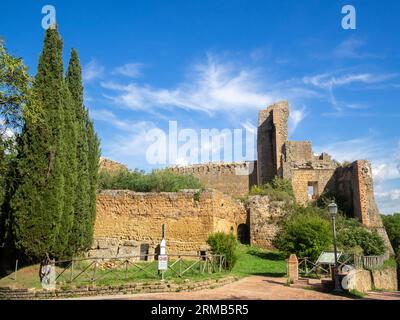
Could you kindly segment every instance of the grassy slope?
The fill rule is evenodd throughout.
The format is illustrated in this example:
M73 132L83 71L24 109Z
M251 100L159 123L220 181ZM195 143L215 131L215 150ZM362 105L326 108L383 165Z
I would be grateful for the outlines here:
M231 274L241 277L252 275L285 276L286 272L286 265L284 256L276 251L268 251L249 246L239 245L238 260ZM0 280L0 286L9 286L21 288L41 288L38 276L39 265L32 265L18 270L17 275L17 281L14 280L15 275L11 274L1 279ZM178 283L184 281L184 279L201 280L212 278L219 278L225 276L230 273L200 274L186 274L182 279L175 276L172 272L168 272L165 278L168 280L173 280ZM148 276L146 273L140 272L136 269L131 269L129 281L143 281L147 282L160 281L157 277ZM116 285L126 282L123 280L117 280L117 274L123 279L123 270L114 272L114 276L110 279L105 278L96 282L97 285ZM153 271L157 268L156 262L152 262L154 266ZM69 272L65 276L69 279ZM84 284L79 282L74 285ZM78 267L74 271L79 272ZM98 275L104 272L100 271Z
M241 245L239 248L239 257L237 262L232 271L235 275L239 276L258 275L273 276L278 277L285 276L286 272L286 264L284 255L277 251L269 251L254 247Z

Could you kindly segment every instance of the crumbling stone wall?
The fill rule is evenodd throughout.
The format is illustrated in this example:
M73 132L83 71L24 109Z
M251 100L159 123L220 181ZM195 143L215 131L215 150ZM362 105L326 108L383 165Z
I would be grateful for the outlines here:
M325 190L327 185L330 181L338 165L335 161L332 160L328 154L324 153L317 156L313 154L311 143L308 141L287 141L283 147L282 168L282 177L292 182L293 189L297 203L305 204L311 201L315 201ZM312 185L314 189L314 196L310 197L308 193L308 185Z
M384 226L377 206L375 200L373 186L373 182L371 164L365 160L358 160L344 167L338 167L329 184L330 189L343 205L347 215L348 216L356 218L364 225L371 230L377 231L381 236L385 242L390 254L394 254L394 252Z
M236 234L238 225L246 222L247 214L243 205L238 201L218 191L212 190L202 191L198 198L197 191L190 190L174 193L140 193L123 190L114 191L110 190L104 190L97 195L97 213L94 231L94 239L93 247L89 252L89 256L110 257L129 255L140 255L140 244L149 244L149 254L153 254L161 240L161 225L166 223L167 253L172 254L185 253L196 254L207 247L206 241L210 233L219 231L228 233L232 231Z
M270 106L266 109L259 112L257 139L257 162L258 184L264 184L272 180L277 175L281 175L281 162L283 145L288 139L288 118L289 114L288 101L282 101Z
M281 201L271 201L268 196L260 196L258 195L249 197L246 206L249 212L250 228L250 244L256 246L267 249L274 249L273 241L280 229L279 222L285 214L285 202Z
M175 172L182 174L190 174L196 177L208 188L212 188L233 196L243 196L247 194L252 186L257 184L257 166L255 161L246 161L248 162L226 163L213 163L199 164L187 166L179 166L170 168Z
M125 165L109 159L107 158L101 157L99 163L99 171L114 172L122 170L127 171L128 171L128 167Z

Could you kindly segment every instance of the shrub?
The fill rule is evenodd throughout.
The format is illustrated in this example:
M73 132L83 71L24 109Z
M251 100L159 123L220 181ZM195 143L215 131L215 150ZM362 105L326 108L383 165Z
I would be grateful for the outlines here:
M382 215L382 220L393 248L398 255L400 255L400 213L395 213L392 215Z
M266 184L259 186L256 185L251 188L249 195L261 195L265 196L265 195L269 197L271 201L281 201L292 202L294 199L294 193L290 181L286 179L275 177L272 181Z
M316 260L320 253L330 247L332 243L331 229L329 221L320 216L320 212L314 210L309 208L302 210L298 207L298 211L293 214L284 222L282 230L275 239L274 243L277 248L288 254L294 253L299 257L307 257Z
M210 235L208 238L207 242L210 246L213 254L221 254L225 255L228 269L231 270L237 261L238 255L237 251L238 245L237 241L235 237L232 233L227 234L222 232L218 232Z
M370 231L363 227L358 225L350 220L350 224L348 219L344 226L338 228L337 239L338 247L345 250L347 252L354 252L356 248L361 248L363 255L380 255L384 254L385 250L385 244L383 240L376 231Z
M99 178L99 190L109 189L113 190L120 189L125 189L140 192L176 192L183 189L203 189L202 183L195 177L191 175L183 175L175 173L168 169L161 170L154 170L148 174L138 170L132 171L121 170L114 172L101 171Z

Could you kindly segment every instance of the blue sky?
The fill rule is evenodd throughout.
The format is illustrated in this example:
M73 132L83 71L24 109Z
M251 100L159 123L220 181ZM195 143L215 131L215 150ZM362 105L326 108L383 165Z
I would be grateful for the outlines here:
M237 1L183 1L28 1L7 1L1 5L0 33L10 52L23 58L31 73L35 74L44 34L41 24L43 5L50 4L56 8L56 18L64 43L64 59L67 64L70 49L74 47L78 49L84 70L85 88L85 103L89 108L102 143L102 155L127 164L132 168L149 169L161 166L149 163L145 153L151 143L147 139L149 131L157 128L167 132L169 120L177 121L179 130L189 128L198 132L202 129L252 129L257 123L257 111L275 101L288 99L291 110L290 140L311 140L316 153L326 151L339 161L361 159L371 159L375 183L375 192L379 207L383 213L400 212L400 134L398 128L400 117L400 43L398 39L400 28L400 1ZM344 30L341 26L341 7L347 3L356 8L356 30ZM209 147L200 144L199 149Z

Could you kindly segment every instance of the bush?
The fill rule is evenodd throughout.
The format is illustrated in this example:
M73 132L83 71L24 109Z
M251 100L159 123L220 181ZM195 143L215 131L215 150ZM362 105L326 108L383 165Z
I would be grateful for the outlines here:
M286 179L275 177L272 181L266 184L259 186L255 185L250 189L249 195L257 195L268 196L271 201L281 201L292 202L294 199L294 193L290 181Z
M168 169L162 170L153 170L151 173L147 174L142 171L137 170L133 171L121 170L114 172L101 171L99 177L99 189L102 190L108 189L115 190L119 189L122 190L130 190L140 192L176 192L183 189L202 189L204 188L201 182L195 177L191 175L183 175L175 173Z
M331 227L329 221L320 216L320 212L311 207L303 209L299 208L284 222L282 230L275 239L274 243L276 247L287 254L295 253L299 257L307 257L316 260L322 251L329 249L332 243Z
M210 235L208 238L207 242L210 246L212 250L213 254L220 254L225 255L227 263L227 267L230 271L237 261L238 257L237 249L238 245L237 241L235 237L232 233L227 234L222 232L218 232Z
M383 240L376 231L372 231L372 232L361 226L356 222L349 220L347 220L344 225L338 228L337 237L337 241L338 247L347 252L354 252L356 248L362 248L362 254L367 256L372 255L383 255L386 249L384 241Z
M392 215L382 215L382 220L393 248L398 255L400 256L400 213L395 213Z

